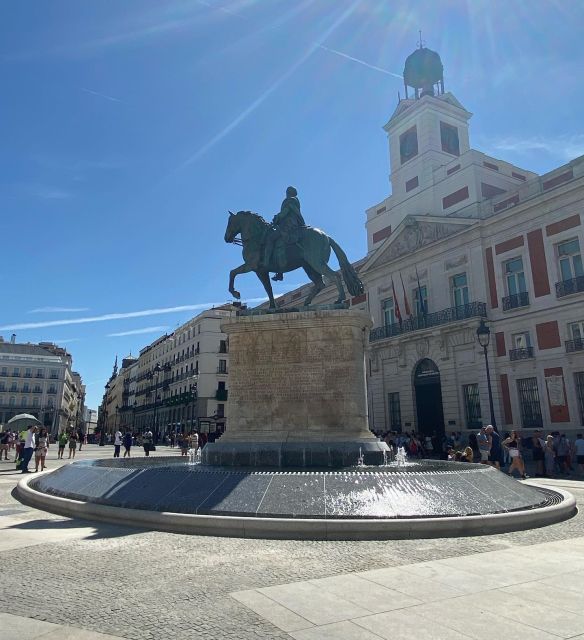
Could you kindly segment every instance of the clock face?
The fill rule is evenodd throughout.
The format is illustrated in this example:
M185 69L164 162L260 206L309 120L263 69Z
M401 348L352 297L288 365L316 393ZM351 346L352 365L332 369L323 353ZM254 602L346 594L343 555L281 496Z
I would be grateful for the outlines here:
M400 154L401 164L403 164L418 154L418 150L417 129L415 125L400 136Z

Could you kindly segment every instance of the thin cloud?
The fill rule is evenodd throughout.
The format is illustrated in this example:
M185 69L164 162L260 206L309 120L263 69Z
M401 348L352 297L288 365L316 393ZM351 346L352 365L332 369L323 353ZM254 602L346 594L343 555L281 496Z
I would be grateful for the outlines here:
M0 331L19 330L35 329L40 328L81 324L86 324L131 318L144 317L172 313L178 313L186 311L194 311L207 309L214 306L220 306L225 304L225 300L220 302L208 302L196 304L162 308L149 309L131 312L103 314L104 315L79 318L69 318L52 321L48 321L25 323L19 323L0 326ZM265 301L266 297L246 299L242 302L253 304Z
M81 341L81 338L69 338L71 339L58 340L54 340L55 344L60 345L67 344L75 342Z
M541 136L519 138L521 137L508 137L492 140L488 144L493 150L500 151L505 151L523 155L527 155L543 151L554 157L564 161L573 159L584 154L584 134L573 134L548 138Z
M197 161L218 143L222 140L261 105L273 93L295 73L322 45L322 44L355 10L363 0L355 0L321 35L316 42L312 43L304 53L280 77L234 119L204 145L182 163L175 170L180 170Z
M86 307L81 308L75 307L66 307L50 306L29 310L28 313L57 313L80 312L87 311L90 309Z
M334 54L341 57L352 61L362 65L368 68L372 69L399 79L403 79L402 75L377 66L369 63L363 60L359 59L337 50L323 45L319 45L319 48L323 50Z
M137 335L151 333L160 333L168 330L170 328L167 326L155 326L153 327L148 327L137 329L130 330L122 332L107 334L107 337L120 337L133 335Z
M86 88L81 88L81 91L85 92L85 93L105 99L109 101L120 103L124 103L121 99L114 97L110 95L99 92Z
M73 194L70 192L56 187L39 187L36 194L39 198L49 200L63 200L72 198Z

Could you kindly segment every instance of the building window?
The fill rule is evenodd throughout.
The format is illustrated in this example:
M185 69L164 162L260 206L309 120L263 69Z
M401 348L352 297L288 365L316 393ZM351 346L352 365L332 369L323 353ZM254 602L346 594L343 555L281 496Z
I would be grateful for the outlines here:
M530 335L529 332L523 332L517 333L512 335L512 343L514 349L527 349L531 347Z
M31 368L26 368L25 370L24 377L32 377L32 372Z
M39 401L38 397L34 397L32 403L33 407L38 407L39 405Z
M5 388L5 384L4 382L0 382L0 392L4 392L6 390Z
M454 155L459 156L460 154L458 130L457 127L441 122L440 123L441 145L444 152Z
M7 367L2 367L1 374L2 376L6 376L8 375L7 372Z
M526 283L523 265L522 257L517 257L504 262L504 269L508 296L511 296L526 292Z
M396 323L394 304L393 298L388 298L382 301L382 305L383 323L385 327L391 326Z
M220 359L219 361L218 372L221 373L227 373L227 361L225 360Z
M537 383L537 378L517 379L517 385L522 421L522 426L527 428L532 427L542 427L543 423Z
M559 265L560 276L562 281L570 280L574 278L584 276L584 269L579 244L579 240L576 238L557 245L557 250Z
M400 397L399 392L395 392L391 393L388 393L388 399L389 421L390 429L393 431L401 432L402 428L401 421L401 416Z
M26 407L28 404L28 398L25 396L24 395L21 399L21 407Z
M416 315L418 316L422 316L426 314L428 310L427 295L427 288L424 284L423 286L417 287L413 290L413 297Z
M225 340L220 340L219 347L219 352L222 353L227 353L227 341Z
M399 140L400 148L400 154L401 164L403 164L418 154L418 150L417 129L415 125L401 135L400 136Z
M465 405L467 426L469 428L476 428L482 426L482 422L480 400L478 384L463 385L463 392Z
M574 375L575 379L575 383L577 399L579 408L580 418L580 424L584 426L584 372L576 372Z
M16 402L16 398L13 396L12 395L9 399L9 405L11 406L15 406Z
M456 275L451 278L452 298L455 306L457 307L465 305L469 303L469 299L467 279L466 273Z
M55 369L51 369L50 373L50 377L53 379L57 379L58 377L58 371Z
M13 372L13 376L15 377L19 377L20 375L20 368L18 367L14 367Z
M218 418L224 418L225 416L225 405L223 404L219 404L217 405L216 416Z
M584 320L568 324L568 330L570 338L574 340L584 340Z
M12 382L10 389L10 391L14 392L18 391L17 384L14 382Z

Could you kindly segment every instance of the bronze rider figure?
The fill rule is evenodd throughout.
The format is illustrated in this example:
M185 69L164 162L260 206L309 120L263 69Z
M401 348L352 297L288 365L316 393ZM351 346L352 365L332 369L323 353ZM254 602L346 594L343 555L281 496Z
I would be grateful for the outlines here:
M300 210L300 203L297 195L297 191L294 187L290 186L286 189L286 197L282 203L280 212L275 215L272 222L274 229L274 233L268 234L264 249L263 264L267 267L271 258L274 247L277 241L281 239L285 245L297 243L300 239L302 227L306 226ZM279 281L283 280L283 274L278 271L272 279L275 281Z

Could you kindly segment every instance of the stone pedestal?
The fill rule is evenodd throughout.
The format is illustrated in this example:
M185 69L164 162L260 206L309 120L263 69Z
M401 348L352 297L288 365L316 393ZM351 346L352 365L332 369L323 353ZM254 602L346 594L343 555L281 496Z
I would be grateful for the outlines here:
M339 467L356 465L361 453L366 464L381 464L387 446L376 439L368 428L364 357L364 348L371 322L367 314L352 310L330 310L326 311L306 311L234 317L223 322L221 328L229 337L230 368L229 373L229 418L226 432L218 442L204 446L203 463L233 466L316 467Z

